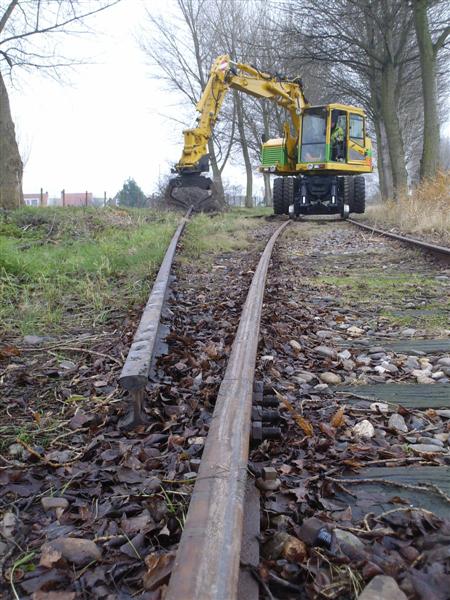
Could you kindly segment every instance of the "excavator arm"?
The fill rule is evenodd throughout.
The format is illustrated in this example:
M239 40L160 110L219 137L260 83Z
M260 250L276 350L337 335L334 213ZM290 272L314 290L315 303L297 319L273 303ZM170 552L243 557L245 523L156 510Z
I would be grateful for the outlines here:
M307 103L302 90L302 85L299 79L290 80L262 72L250 65L233 62L228 55L219 56L213 63L207 84L196 107L200 114L196 127L184 131L184 146L182 156L174 169L181 175L198 174L209 169L208 151L208 143L219 114L224 99L229 89L235 89L243 93L259 98L270 100L283 107L289 114L292 127L287 121L284 126L285 141L288 156L293 156L298 139L301 112Z

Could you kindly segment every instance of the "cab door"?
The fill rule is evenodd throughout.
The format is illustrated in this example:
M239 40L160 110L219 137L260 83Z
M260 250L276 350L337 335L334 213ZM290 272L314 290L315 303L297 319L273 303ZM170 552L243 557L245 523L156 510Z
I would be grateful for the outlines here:
M350 164L365 164L365 120L362 115L349 112L349 124L347 150L348 148L347 161Z

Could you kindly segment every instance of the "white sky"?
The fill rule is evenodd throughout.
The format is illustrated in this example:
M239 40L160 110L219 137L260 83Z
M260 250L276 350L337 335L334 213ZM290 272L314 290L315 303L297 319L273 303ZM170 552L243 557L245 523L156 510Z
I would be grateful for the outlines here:
M161 9L173 0L124 0L117 5L91 19L89 24L97 30L95 35L64 38L59 51L64 55L89 57L92 64L78 66L64 75L70 83L63 85L38 73L23 73L10 92L11 106L21 149L25 162L24 193L38 192L41 187L53 197L58 197L63 188L68 192L92 191L95 196L114 196L128 177L133 177L147 194L155 189L159 176L167 173L171 164L178 160L182 146L181 126L162 114L175 114L181 110L193 111L187 103L174 108L177 99L149 76L149 70L136 40L139 30L145 20L145 6ZM226 173L241 185L245 182L238 167L227 166ZM450 124L442 132L450 136ZM255 182L256 191L261 186Z
M25 161L24 192L37 192L41 187L52 196L58 196L64 187L67 191L91 191L97 196L102 196L104 191L112 197L130 175L147 192L153 191L160 175L167 173L170 165L178 160L182 144L181 127L160 114L171 112L166 107L174 104L174 97L149 77L144 55L137 45L136 37L145 17L144 0L124 0L117 5L89 20L97 35L66 37L60 48L61 54L73 56L89 56L91 64L77 66L63 74L69 83L63 85L38 73L22 74L16 87L10 90L11 106L21 149ZM148 7L156 0L149 0Z

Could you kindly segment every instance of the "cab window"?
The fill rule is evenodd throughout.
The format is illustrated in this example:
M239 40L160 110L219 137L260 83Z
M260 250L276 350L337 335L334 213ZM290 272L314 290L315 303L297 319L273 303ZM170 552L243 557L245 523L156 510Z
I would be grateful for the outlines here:
M359 115L351 114L350 117L350 127L349 136L352 141L360 146L364 147L364 121L363 117Z
M301 162L320 162L325 160L326 124L326 120L327 112L322 108L308 109L303 113L302 129Z

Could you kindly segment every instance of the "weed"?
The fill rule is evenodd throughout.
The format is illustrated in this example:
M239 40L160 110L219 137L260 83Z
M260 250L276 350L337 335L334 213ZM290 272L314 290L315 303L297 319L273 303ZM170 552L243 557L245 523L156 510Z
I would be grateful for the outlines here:
M413 234L429 234L450 244L450 171L440 174L433 180L427 180L418 185L410 195L404 195L397 201L391 201L368 207L365 216L361 218L381 227L396 227L401 231Z

